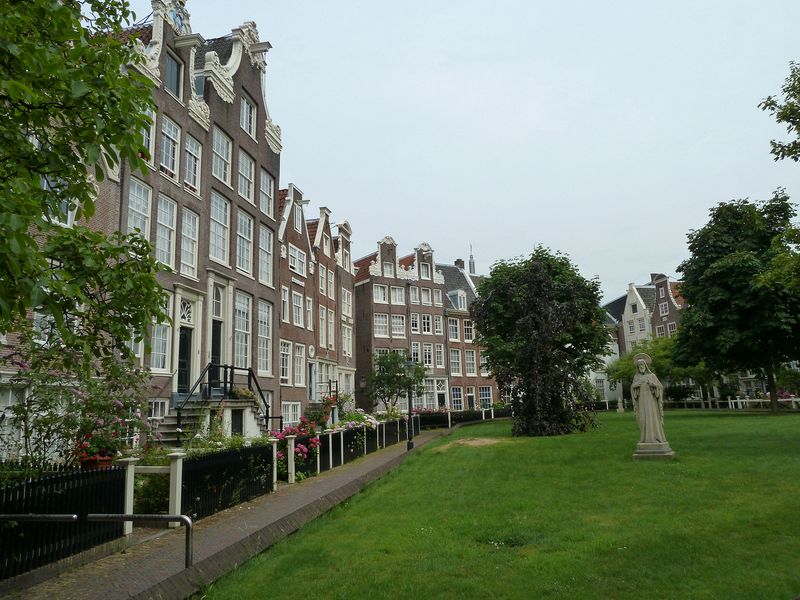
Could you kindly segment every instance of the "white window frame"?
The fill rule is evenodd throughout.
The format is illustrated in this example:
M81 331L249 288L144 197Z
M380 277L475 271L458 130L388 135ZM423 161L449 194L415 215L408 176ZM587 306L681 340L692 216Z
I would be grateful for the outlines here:
M305 373L306 369L305 352L306 348L305 345L299 344L296 343L294 349L294 387L305 387Z
M352 292L345 288L341 288L341 294L342 314L347 317L352 317Z
M422 305L431 306L432 302L431 289L429 288L421 288L421 301Z
M301 276L306 277L307 268L306 257L306 253L292 244L288 244L288 249L289 269Z
M274 235L271 229L264 224L260 224L259 229L259 282L273 288L274 267L273 263L274 251Z
M258 374L262 376L272 376L272 348L273 304L263 299L259 299L258 305L257 370Z
M234 307L234 366L238 368L250 368L250 339L252 327L252 296L238 290L235 292Z
M248 275L252 275L253 265L253 245L254 219L247 213L240 209L237 212L237 249L236 266L237 270Z
M378 303L384 304L388 304L389 301L388 296L388 286L381 284L373 284L373 302Z
M669 307L667 302L661 302L663 303L659 303L659 310L660 316L667 316L669 313Z
M184 187L195 194L199 195L200 191L202 167L202 144L192 136L188 134L185 136L184 155Z
M458 349L450 349L450 375L455 376L462 376L461 361L461 351Z
M244 94L242 94L240 102L240 126L251 138L256 139L257 113L257 106L249 97Z
M410 327L411 333L420 334L420 324L419 313L410 313Z
M470 376L477 376L476 350L464 350L464 363L465 375Z
M305 299L306 312L305 314L306 326L308 330L313 331L314 327L315 315L313 301L313 297L306 296Z
M151 329L151 348L149 360L150 364L150 370L155 373L168 373L171 371L172 357L172 328L169 322L167 321L159 324L153 322ZM172 315L173 293L166 292L166 300L164 308L164 312L168 315ZM154 364L154 357L159 357L163 356L163 365L160 361Z
M336 295L335 294L335 273L332 269L328 269L327 285L328 284L327 290L327 294L330 299L335 300Z
M319 345L323 348L327 347L327 309L323 306L319 306Z
M656 333L657 337L665 337L665 329L664 325L657 325L656 328Z
M238 194L253 205L255 201L255 182L256 162L248 153L241 149L239 150L238 171Z
M285 286L281 286L281 313L280 317L282 322L288 323L290 322L289 311L290 313L289 294L289 289Z
M336 335L335 334L335 327L336 323L334 310L328 308L328 348L334 351L336 347L335 342Z
M183 62L171 52L168 51L166 54L164 72L164 89L171 95L180 101L183 97L183 80L185 71ZM170 89L168 82L168 76L170 72L170 59L177 67L177 90Z
M211 197L210 224L209 253L209 258L227 266L229 261L230 241L230 202L223 196L212 190Z
M422 343L422 361L423 365L427 368L434 368L434 345L431 343Z
M293 351L292 342L281 339L279 343L279 380L281 386L292 386L292 365Z
M443 302L442 290L437 288L433 290L434 296L434 305L438 306L442 306Z
M294 228L298 233L302 232L303 213L301 205L296 204L294 208Z
M492 405L493 394L491 386L478 386L478 401L481 408L490 408ZM487 392L485 396L484 391Z
M291 297L292 322L296 327L305 328L304 319L304 297L302 294L292 290Z
M347 325L342 325L342 352L343 356L348 357L352 357L352 327Z
M320 264L318 265L319 285L319 292L322 296L326 294L327 278L327 270L325 266Z
M260 210L269 217L274 217L274 202L275 180L269 172L262 168L260 172L260 186L259 190L260 206Z
M474 329L472 320L466 318L463 323L464 341L469 343L473 342L474 338Z
M643 318L638 318L638 332L642 332L646 331L646 326L645 319Z
M451 387L451 398L452 406L453 410L459 411L463 410L463 389L459 386Z
M443 317L440 315L434 315L434 335L443 335Z
M294 425L300 422L301 404L300 402L282 402L282 414L284 425Z
M219 180L230 186L231 176L232 147L233 146L231 138L220 129L215 126L213 130L212 139L212 175Z
M406 328L405 315L391 314L391 336L394 338L406 338Z
M379 338L389 338L389 315L385 313L375 313L373 327L374 337Z
M394 305L405 305L405 288L398 286L391 286L390 291L391 303Z
M409 302L412 304L420 304L419 291L419 286L410 286L409 291Z
M383 277L394 278L395 276L394 263L390 261L383 261Z
M452 341L460 341L460 330L459 319L455 318L448 318L448 339ZM453 334L455 330L455 335Z
M421 314L421 331L423 335L432 335L433 331L432 319L432 315L425 313Z
M437 343L435 346L435 364L436 368L445 368L445 357L444 344Z
M181 236L181 245L180 274L197 279L197 264L199 248L199 236L200 218L198 214L184 207L182 213Z
M431 267L430 263L422 262L420 264L420 277L423 279L431 279Z
M171 179L178 180L178 175L180 171L181 129L176 122L163 114L162 118L161 141L161 146L159 154L159 170Z
M128 213L128 227L127 232L130 233L138 228L146 239L150 239L150 221L152 198L152 188L135 178L131 178L129 186Z
M163 194L159 194L158 199L155 253L156 259L163 264L169 266L170 268L174 267L177 210L177 203L173 200Z

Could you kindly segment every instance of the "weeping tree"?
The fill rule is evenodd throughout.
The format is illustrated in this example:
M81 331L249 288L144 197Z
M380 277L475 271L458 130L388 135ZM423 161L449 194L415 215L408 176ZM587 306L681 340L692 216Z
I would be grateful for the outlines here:
M599 365L608 341L608 335L602 321L599 281L584 279L566 256L538 246L529 258L497 262L478 288L478 298L470 307L477 331L477 342L483 346L489 369L502 389L511 389L514 416L513 435L556 435L585 430L595 423L591 410L592 394L583 383L586 373Z

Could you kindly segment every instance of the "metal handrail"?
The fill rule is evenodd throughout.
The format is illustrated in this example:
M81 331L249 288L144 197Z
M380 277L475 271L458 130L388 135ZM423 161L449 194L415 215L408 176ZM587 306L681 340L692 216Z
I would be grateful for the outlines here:
M78 514L0 514L0 521L36 522L78 522Z
M191 518L186 515L141 514L109 514L91 513L86 515L87 521L118 522L144 522L148 521L179 522L183 523L186 528L185 547L185 568L190 568L193 564L193 523Z

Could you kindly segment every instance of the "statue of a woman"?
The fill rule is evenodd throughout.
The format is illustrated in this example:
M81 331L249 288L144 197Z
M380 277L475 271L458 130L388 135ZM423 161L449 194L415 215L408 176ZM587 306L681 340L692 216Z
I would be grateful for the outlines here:
M670 456L674 454L667 441L663 426L663 387L657 377L649 370L650 358L647 354L637 354L634 359L637 369L631 388L631 393L636 419L640 429L640 438L635 457L650 456Z

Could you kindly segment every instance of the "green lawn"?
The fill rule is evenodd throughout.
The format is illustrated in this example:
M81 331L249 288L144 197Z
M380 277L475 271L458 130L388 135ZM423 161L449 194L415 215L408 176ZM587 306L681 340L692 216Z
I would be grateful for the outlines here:
M665 428L677 460L634 462L631 458L639 434L632 413L600 415L600 428L589 433L553 438L512 438L508 421L465 427L424 448L394 472L210 587L208 598L314 597L339 598L626 598L790 599L800 595L800 415L733 414L678 411L666 413ZM499 443L477 447L450 443L467 438L491 438Z

